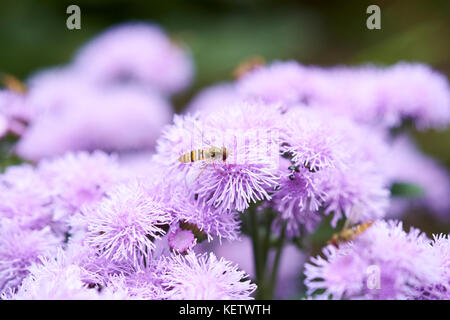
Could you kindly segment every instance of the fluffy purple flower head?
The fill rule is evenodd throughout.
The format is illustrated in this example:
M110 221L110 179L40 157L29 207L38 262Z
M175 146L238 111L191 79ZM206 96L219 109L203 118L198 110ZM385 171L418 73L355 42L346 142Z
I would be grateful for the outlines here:
M54 111L44 113L37 117L17 145L17 153L27 159L36 160L62 154L68 151L85 150L91 151L98 149L110 151L123 151L152 148L153 147L162 127L169 122L172 112L171 107L167 100L158 94L132 87L115 87L96 91L91 89L85 90L81 87L78 92L59 97L65 103ZM52 104L50 96L48 103Z
M300 106L295 106L285 113L285 128L281 132L281 150L285 156L290 158L291 163L285 162L279 169L283 178L280 181L279 190L275 193L273 205L281 214L274 226L276 230L280 228L283 219L287 222L288 236L298 236L300 232L300 224L310 231L319 223L321 214L334 214L332 224L336 225L337 221L344 216L349 217L354 206L359 208L358 217L353 217L354 222L373 220L383 217L388 206L389 192L385 175L379 165L386 151L387 145L378 132L358 125L349 119L342 117L332 117L321 110L310 109Z
M450 300L450 238L448 234L446 235L441 234L439 235L433 235L433 240L429 248L431 254L438 259L439 267L439 273L440 277L438 282L428 286L424 286L420 288L420 294L414 298L424 300Z
M296 170L290 170L291 164L289 160L283 158L280 162L280 168L282 177L280 181L280 188L273 196L273 208L280 213L273 226L274 230L280 232L284 221L286 224L286 233L289 238L300 236L300 226L304 226L307 231L311 232L317 225L321 218L319 210L323 205L328 195L322 189L322 175L311 172L306 168L301 167Z
M189 85L193 72L193 64L187 52L170 40L163 30L155 25L140 23L131 23L116 26L109 29L92 40L81 49L75 58L74 64L84 70L85 75L95 83L101 85L105 85L121 83L135 83L166 94L176 93Z
M6 218L12 219L21 226L26 229L41 229L48 225L51 225L54 213L53 206L53 192L35 169L35 168L27 164L8 167L4 173L0 177L0 220Z
M86 241L90 246L98 250L99 255L113 261L128 260L135 263L148 256L155 248L154 241L159 239L166 234L166 230L172 221L171 213L164 203L147 192L142 183L137 180L126 184L119 185L108 193L106 197L94 206L88 207L84 213L88 228Z
M283 115L285 122L285 130L282 131L281 140L281 152L290 156L295 166L303 166L312 171L318 171L325 168L334 167L343 167L347 165L349 158L344 132L344 126L351 126L352 124L344 118L340 118L332 117L324 112L300 106L293 108Z
M423 64L402 62L385 69L383 77L377 84L377 93L379 100L385 103L385 108L388 112L397 113L400 118L405 119L412 119L418 129L437 128L446 128L450 122L450 87L447 78L442 74Z
M111 187L120 182L125 181L128 177L120 168L116 158L100 151L90 153L84 152L68 153L62 157L43 161L39 164L38 169L41 176L48 184L51 189L54 190L55 206L55 220L64 220L69 216L77 212L83 205L87 205L100 200Z
M279 157L278 142L273 134L277 133L279 113L272 105L240 103L230 106L225 110L221 108L203 116L198 120L191 116L175 117L173 126L167 128L158 143L157 153L155 160L170 168L172 176L180 183L187 185L192 194L197 194L198 199L206 205L219 210L231 210L244 211L253 202L270 198L270 193L277 184L278 163ZM227 160L219 159L212 161L207 159L200 161L185 163L179 161L180 156L195 150L207 150L213 146L227 149Z
M438 218L444 221L450 219L450 200L448 196L450 192L450 176L446 169L436 161L420 152L414 144L412 140L406 135L402 135L397 137L393 142L386 160L386 166L387 174L391 183L410 183L418 186L422 189L423 194L417 198L407 199L395 199L395 209L402 209L396 214L400 214L412 207L424 207L430 209L433 214Z
M30 266L30 273L23 281L17 292L10 292L4 295L4 298L18 300L77 300L124 299L128 298L128 292L125 290L120 290L108 288L91 287L85 282L86 272L83 268L67 261L64 251L60 249L55 253L55 257L39 257L39 261Z
M27 81L28 90L25 97L27 105L31 108L33 116L33 122L40 116L48 114L57 114L73 106L75 102L82 101L86 103L94 92L93 87L88 84L79 69L71 66L51 68L39 71L31 76Z
M290 105L302 102L306 98L305 94L306 84L307 69L301 65L294 61L285 61L287 62L276 61L269 65L260 67L246 74L237 81L236 90L242 97L256 101L261 100L267 103L276 103L281 104L285 107L289 107Z
M416 229L411 229L408 233L403 230L401 222L395 221L381 221L376 222L361 234L356 237L353 242L342 243L337 247L329 245L322 250L323 257L319 256L311 258L311 262L306 264L305 268L306 284L308 288L308 294L313 294L317 289L325 290L324 295L337 299L345 298L350 299L410 299L416 296L420 287L427 286L439 280L439 259L433 256L428 249L430 241L425 235Z
M243 300L252 299L251 295L256 289L256 285L247 280L248 276L236 266L230 262L223 259L217 259L213 253L200 255L191 252L184 256L180 255L173 255L166 258L166 271L162 277L162 285L165 290L165 299L182 300Z
M29 266L34 262L38 261L38 256L47 254L51 255L55 250L57 246L61 243L61 239L57 238L51 231L50 227L46 227L40 230L33 230L25 229L10 219L2 218L0 225L0 292L5 292L9 289L15 289L27 275L29 271Z
M222 108L226 108L230 105L237 103L241 99L237 91L234 83L224 82L226 83L220 83L206 88L199 92L191 101L186 109L186 113L204 112L208 113Z
M180 230L185 230L192 231L199 242L205 238L210 241L216 238L220 241L223 239L234 240L238 238L239 230L239 223L237 211L223 211L215 209L202 203L197 196L189 194L187 190L183 188L173 188L170 192L171 198L168 203L171 207L174 220L174 232L180 232Z
M26 123L30 122L33 116L33 113L30 107L26 103L24 95L15 92L10 90L0 90L0 138L10 132L18 136L22 135L26 128Z
M128 299L134 299L157 300L164 299L164 288L162 287L163 275L166 269L166 265L163 263L166 261L164 256L152 257L144 260L143 263L134 265L132 272L126 273L116 274L109 277L107 282L105 285L113 291L124 291L128 293Z
M447 79L442 75L425 65L416 63L400 63L387 67L379 67L368 65L357 67L335 67L330 69L314 67L308 69L307 81L311 90L308 103L320 105L326 109L339 114L345 114L362 123L386 127L397 127L405 120L412 119L418 129L434 128L441 128L447 126L450 120L450 92ZM349 92L348 88L353 88Z

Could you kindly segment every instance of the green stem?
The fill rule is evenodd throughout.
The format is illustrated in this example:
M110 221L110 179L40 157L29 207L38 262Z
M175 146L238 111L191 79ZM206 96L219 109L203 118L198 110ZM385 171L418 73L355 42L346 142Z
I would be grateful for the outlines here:
M262 278L261 261L261 256L259 236L258 229L258 222L256 214L256 208L249 207L249 229L253 247L254 265L255 274L256 280L257 285L260 286Z
M273 212L272 211L268 211L266 215L267 220L266 223L266 231L264 239L263 248L263 265L265 271L265 269L267 264L267 260L268 254L270 250L271 230L272 223L274 218Z
M273 298L275 288L276 284L277 276L282 253L285 236L286 228L286 226L284 225L277 243L276 252L275 258L272 270L270 282L269 286L269 290L270 298Z

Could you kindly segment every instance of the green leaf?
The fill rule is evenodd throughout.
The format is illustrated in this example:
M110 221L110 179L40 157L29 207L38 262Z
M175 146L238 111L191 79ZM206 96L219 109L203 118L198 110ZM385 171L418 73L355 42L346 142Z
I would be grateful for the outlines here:
M419 198L425 195L425 191L419 186L414 184L406 183L396 182L391 185L391 192L392 196L397 197Z

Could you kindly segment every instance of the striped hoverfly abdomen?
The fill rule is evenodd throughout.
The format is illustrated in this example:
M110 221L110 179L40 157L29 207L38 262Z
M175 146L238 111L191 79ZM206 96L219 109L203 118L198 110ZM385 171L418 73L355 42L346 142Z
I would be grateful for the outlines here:
M216 147L212 147L207 149L201 149L193 150L180 156L178 160L182 163L187 163L199 161L204 160L219 160L226 161L229 153L226 147L220 148Z

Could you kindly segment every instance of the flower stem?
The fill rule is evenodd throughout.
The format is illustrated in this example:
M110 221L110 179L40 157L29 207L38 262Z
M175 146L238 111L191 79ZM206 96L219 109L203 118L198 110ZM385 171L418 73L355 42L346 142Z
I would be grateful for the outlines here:
M258 220L256 214L256 207L249 207L249 228L250 234L252 241L253 246L254 266L256 282L259 287L261 285L263 273L262 274L261 255L261 251L259 235L258 228Z
M272 270L269 286L269 292L270 298L273 298L277 280L277 276L283 248L285 238L286 226L284 225L281 231L280 237L278 240L276 249L276 253Z

